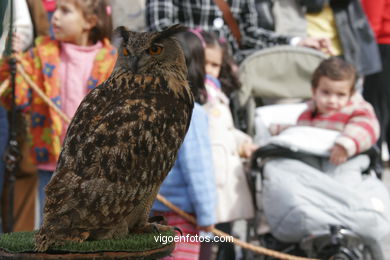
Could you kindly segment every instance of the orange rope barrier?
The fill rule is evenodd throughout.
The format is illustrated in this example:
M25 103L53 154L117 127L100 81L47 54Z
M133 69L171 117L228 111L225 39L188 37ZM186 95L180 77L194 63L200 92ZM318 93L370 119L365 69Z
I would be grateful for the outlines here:
M11 80L7 79L0 85L0 96L2 95L9 86L10 85L10 81Z

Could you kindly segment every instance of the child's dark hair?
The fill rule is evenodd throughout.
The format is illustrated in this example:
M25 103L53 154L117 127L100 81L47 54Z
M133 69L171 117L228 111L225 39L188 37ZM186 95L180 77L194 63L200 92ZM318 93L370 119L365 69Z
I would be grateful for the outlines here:
M323 60L316 69L313 74L311 84L314 89L318 87L319 82L320 78L324 76L336 81L343 80L351 80L351 94L355 89L355 85L358 78L356 69L353 65L338 57L330 57L330 58Z
M236 62L233 58L229 51L229 48L226 42L223 43L220 43L222 47L223 51L223 58L222 63L219 80L220 80L222 87L223 92L229 97L231 96L232 92L236 91L236 90L240 89L241 85L238 75L238 71L233 68L238 68Z
M81 9L83 14L87 18L93 15L97 17L97 23L95 27L90 30L89 40L94 43L95 43L104 39L105 38L111 39L111 35L113 30L112 23L111 11L111 7L109 4L109 0L73 0L75 5Z
M183 50L185 56L188 73L188 80L190 84L193 94L197 103L204 104L207 100L207 93L205 87L205 62L204 51L202 43L198 37L193 33L188 31L186 32L182 32L175 35Z
M223 52L223 56L221 66L220 74L218 78L221 82L222 90L229 98L231 93L240 88L241 86L237 73L233 69L236 65L236 64L232 56L230 55L228 45L219 41L218 37L214 33L210 32L201 31L201 35L203 36L206 46L212 47L216 46L220 46Z

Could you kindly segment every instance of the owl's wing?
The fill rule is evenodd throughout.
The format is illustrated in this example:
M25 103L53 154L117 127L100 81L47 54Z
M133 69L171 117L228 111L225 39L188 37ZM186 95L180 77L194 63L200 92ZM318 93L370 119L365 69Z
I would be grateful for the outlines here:
M111 104L115 103L115 99L119 99L122 97L119 93L118 88L112 88L111 85L113 85L113 75L109 79L90 91L84 98L77 109L73 118L69 126L68 127L68 131L72 129L74 126L79 124L86 119L91 116L95 116L97 118L106 111Z
M185 98L176 98L168 91L160 91L169 89L161 85L151 90L146 91L140 87L129 88L129 92L123 91L117 94L110 89L96 89L88 95L80 106L68 130L56 173L72 170L78 175L89 176L111 172L106 178L114 180L119 174L112 174L117 171L126 171L130 169L147 169L155 167L148 165L154 159L163 164L165 160L176 156L176 152L182 141L189 125L193 105L191 97ZM162 154L168 157L163 158L159 155L154 154ZM173 155L171 151L176 151Z
M105 227L107 228L117 222L118 218L125 216L132 212L137 205L144 199L146 195L153 193L153 187L150 185L145 185L141 182L133 181L130 188L126 183L108 181L105 177L85 178L76 175L71 172L67 172L60 178L56 174L46 188L47 198L45 205L45 212L47 208L52 213L47 216L51 218L50 222L57 223L64 227L72 227L77 226L80 228L84 227L89 228L93 227L100 228Z

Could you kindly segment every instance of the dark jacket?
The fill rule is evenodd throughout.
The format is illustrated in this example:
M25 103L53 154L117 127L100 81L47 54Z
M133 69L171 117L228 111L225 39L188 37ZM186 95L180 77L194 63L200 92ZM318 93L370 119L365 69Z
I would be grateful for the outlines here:
M355 65L360 75L364 76L378 72L382 69L379 51L376 43L374 34L370 26L359 0L331 0L330 5L333 11L337 29L339 34L340 41L343 49L343 55L345 59ZM328 0L300 0L302 5L307 6L307 12L319 12L327 1Z

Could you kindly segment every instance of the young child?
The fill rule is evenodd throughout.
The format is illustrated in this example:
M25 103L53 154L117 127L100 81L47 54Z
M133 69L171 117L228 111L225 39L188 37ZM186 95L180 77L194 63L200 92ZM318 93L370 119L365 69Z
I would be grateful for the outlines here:
M35 47L19 56L19 62L31 78L41 89L69 118L73 116L80 102L88 92L106 79L110 75L116 60L116 49L110 44L111 24L110 9L104 0L59 0L52 19L55 37L54 41L48 37L38 37L35 42ZM62 142L66 132L67 125L55 111L39 97L35 91L30 89L28 85L21 76L17 74L16 97L16 103L30 115L30 133L32 137L32 147L31 151L33 159L37 166L39 177L39 197L42 216L45 197L44 188L49 181L56 167L56 163L60 152ZM0 82L10 75L6 62L2 61L0 65Z
M209 116L209 131L212 144L213 156L217 186L217 194L218 198L217 211L217 228L231 234L233 221L240 219L247 219L253 217L254 212L252 200L246 178L242 159L251 157L252 152L257 148L252 142L252 138L234 127L233 119L229 104L229 100L228 96L234 88L239 88L238 81L232 85L234 78L226 51L225 53L216 36L210 33L202 31L199 36L204 40L206 67L206 86L208 97L208 101L204 106ZM235 257L233 244L221 244L217 255L217 259L234 259ZM218 79L228 79L230 80L222 81Z
M299 116L297 124L305 126L312 126L341 131L341 135L337 138L333 147L330 153L330 162L336 165L343 163L352 156L358 154L367 150L375 144L379 137L379 124L374 111L371 105L363 99L361 95L355 91L355 85L357 78L357 74L354 66L337 57L331 57L321 62L315 71L312 78L312 90L313 94L312 99L308 104L308 108Z
M264 213L273 236L279 240L286 237L291 241L299 241L308 234L329 228L329 223L349 227L361 237L363 242L370 252L372 259L384 259L380 242L388 234L389 226L378 222L379 218L388 219L388 216L380 216L375 214L387 214L388 210L385 205L389 205L389 197L388 192L381 181L374 176L361 174L369 167L370 160L368 155L360 153L365 151L375 144L379 135L379 125L373 109L369 103L365 101L355 89L357 75L354 66L340 58L334 57L322 61L316 69L312 77L312 98L308 104L308 108L302 112L298 119L297 126L287 129L298 134L284 136L296 139L303 138L295 143L301 142L309 151L311 146L314 150L323 144L330 149L330 159L322 156L304 156L300 159L283 156L267 161L262 171L264 179L262 189ZM311 141L313 137L319 139L317 146ZM310 135L310 127L318 134L316 136ZM326 138L326 134L322 136L320 132L331 133L330 138ZM369 223L370 230L359 229L368 226L362 223ZM299 135L300 130L305 135ZM372 197L377 201L372 203ZM298 126L304 126L305 130ZM292 228L291 222L295 224Z
M207 75L212 76L220 81L221 85L221 89L224 94L230 99L233 92L238 90L241 86L238 76L238 67L235 61L229 52L227 42L222 39L218 39L215 34L203 31L200 31L201 35L205 42L206 71Z
M219 41L216 35L201 30L200 36L204 42L205 54L205 60L206 64L205 68L206 74L206 88L208 96L207 103L210 105L218 103L223 105L230 110L227 111L232 120L229 104L229 97L232 92L240 87L240 84L238 78L234 69L236 65L227 51ZM250 137L246 135L245 142L241 142L238 144L240 157L249 158L251 154L257 147L253 145ZM236 133L236 134L241 135L242 131L239 131L240 134Z
M212 154L210 141L208 131L208 118L204 109L201 105L206 101L206 91L204 85L204 57L203 48L200 41L191 32L184 32L177 35L177 38L183 49L186 58L186 62L188 70L188 77L195 99L195 104L188 132L179 151L177 159L173 167L160 188L160 194L184 211L196 216L198 226L197 227L176 213L171 211L158 201L155 202L152 209L153 214L165 216L169 225L178 227L183 231L183 235L189 234L193 236L197 235L200 230L205 231L210 231L214 228L216 199L215 189L214 170L211 158ZM164 259L188 259L198 260L199 256L200 245L199 241L191 237L190 241L178 241L171 256Z

